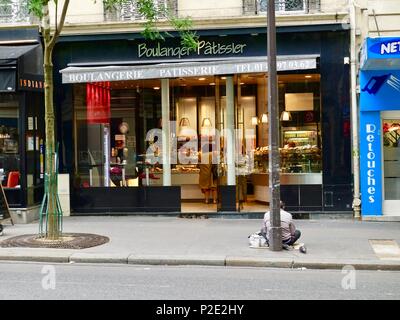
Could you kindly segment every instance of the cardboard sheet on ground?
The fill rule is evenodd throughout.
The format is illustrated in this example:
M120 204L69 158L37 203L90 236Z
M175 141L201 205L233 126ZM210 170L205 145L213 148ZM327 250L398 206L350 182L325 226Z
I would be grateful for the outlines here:
M303 243L295 243L294 245L290 246L294 250L299 250L300 248L301 247L306 245ZM269 249L269 246L255 246L249 245L250 248L259 249Z

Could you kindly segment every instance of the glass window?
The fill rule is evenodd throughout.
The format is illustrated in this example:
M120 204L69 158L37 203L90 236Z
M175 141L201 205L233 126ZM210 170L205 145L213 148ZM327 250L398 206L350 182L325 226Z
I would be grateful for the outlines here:
M18 125L19 115L19 106L18 95L11 93L4 93L0 95L0 175L3 186L7 188L21 188L20 164L19 141L20 129Z
M279 96L281 132L281 164L282 172L295 173L318 173L322 172L321 136L320 107L320 76L317 74L308 75L300 74L294 75L279 75Z
M384 192L385 200L400 200L400 163L399 165L400 153L399 143L400 139L400 119L383 119L383 148L384 170Z
M147 165L145 154L152 141L146 141L148 130L160 127L161 107L160 84L159 80L150 80L148 81L128 81L93 83L74 85L74 91L75 125L74 129L75 141L75 175L74 183L76 187L136 187L143 184Z
M45 132L44 121L44 115L43 94L35 92L25 92L26 108L25 134L26 142L26 172L28 196L28 205L32 205L41 202L43 197L44 183L44 137Z
M281 74L279 77L279 109L280 131L280 151L281 169L282 173L322 173L322 155L320 90L320 78L319 74ZM255 118L258 128L257 147L255 151L255 172L268 172L268 123L269 119L266 113L267 96L266 87L266 79L265 84L259 87L258 94L259 99L263 102L258 104L257 118Z

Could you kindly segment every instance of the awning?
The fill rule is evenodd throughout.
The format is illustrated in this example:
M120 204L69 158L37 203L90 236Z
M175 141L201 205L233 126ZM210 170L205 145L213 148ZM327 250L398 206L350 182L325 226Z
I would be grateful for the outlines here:
M0 45L0 92L15 92L17 88L17 63L20 58L25 59L32 59L26 63L21 63L19 70L20 74L27 69L30 71L35 71L34 66L38 65L37 58L37 51L40 50L40 44L34 45L6 46Z
M267 57L249 57L247 58L231 58L209 61L176 62L146 65L142 65L94 67L68 67L60 71L63 83L81 83L92 82L113 81L166 78L176 78L236 74L268 72ZM319 55L294 55L290 56L277 56L277 71L311 70L317 68L317 59Z
M0 46L0 60L4 60L17 59L22 56L34 49L35 49L40 45L25 45L23 46Z

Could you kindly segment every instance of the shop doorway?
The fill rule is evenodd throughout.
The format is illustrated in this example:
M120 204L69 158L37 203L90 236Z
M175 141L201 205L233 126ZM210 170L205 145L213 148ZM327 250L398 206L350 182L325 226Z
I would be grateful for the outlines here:
M400 112L397 111L381 112L383 133L382 136L382 142L383 174L384 179L383 190L383 215L388 215L392 216L396 215L400 215L399 206L400 208L400 143Z
M266 110L266 78L264 73L251 75L219 76L191 78L170 79L171 120L176 122L176 132L178 155L177 164L172 166L172 182L180 183L181 191L181 213L215 213L219 211L252 212L265 212L268 207L267 200L263 195L268 193L266 188L254 187L253 175L255 169L254 156L258 135L261 142L267 131ZM205 156L209 161L208 165L202 162ZM255 117L260 122L254 123ZM260 166L267 167L261 162ZM181 161L182 157L186 162Z
M212 159L208 162L202 163L202 159L208 159L216 148L214 132L217 126L216 115L216 87L214 77L195 77L170 79L170 102L171 114L170 119L174 124L172 134L176 141L175 159L171 167L171 173L172 185L179 185L181 190L181 213L216 213L218 205L217 188L217 179L213 175L213 166Z

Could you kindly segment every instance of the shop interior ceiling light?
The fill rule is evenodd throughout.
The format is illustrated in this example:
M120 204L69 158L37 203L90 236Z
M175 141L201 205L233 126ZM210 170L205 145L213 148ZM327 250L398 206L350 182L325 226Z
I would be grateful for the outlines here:
M202 122L202 126L203 128L212 127L212 125L211 120L207 117L205 118L204 118Z
M258 123L258 117L254 116L251 118L251 121L252 125L257 125Z
M190 123L188 118L186 117L182 117L180 121L180 127L190 127Z
M283 121L291 121L292 119L291 113L288 111L283 111L281 114L280 120Z
M261 122L264 123L268 123L268 116L265 112L263 115L262 113Z
M188 137L191 136L192 132L192 130L190 127L190 122L188 118L186 117L182 117L180 121L179 127L180 126L179 136L184 136Z

